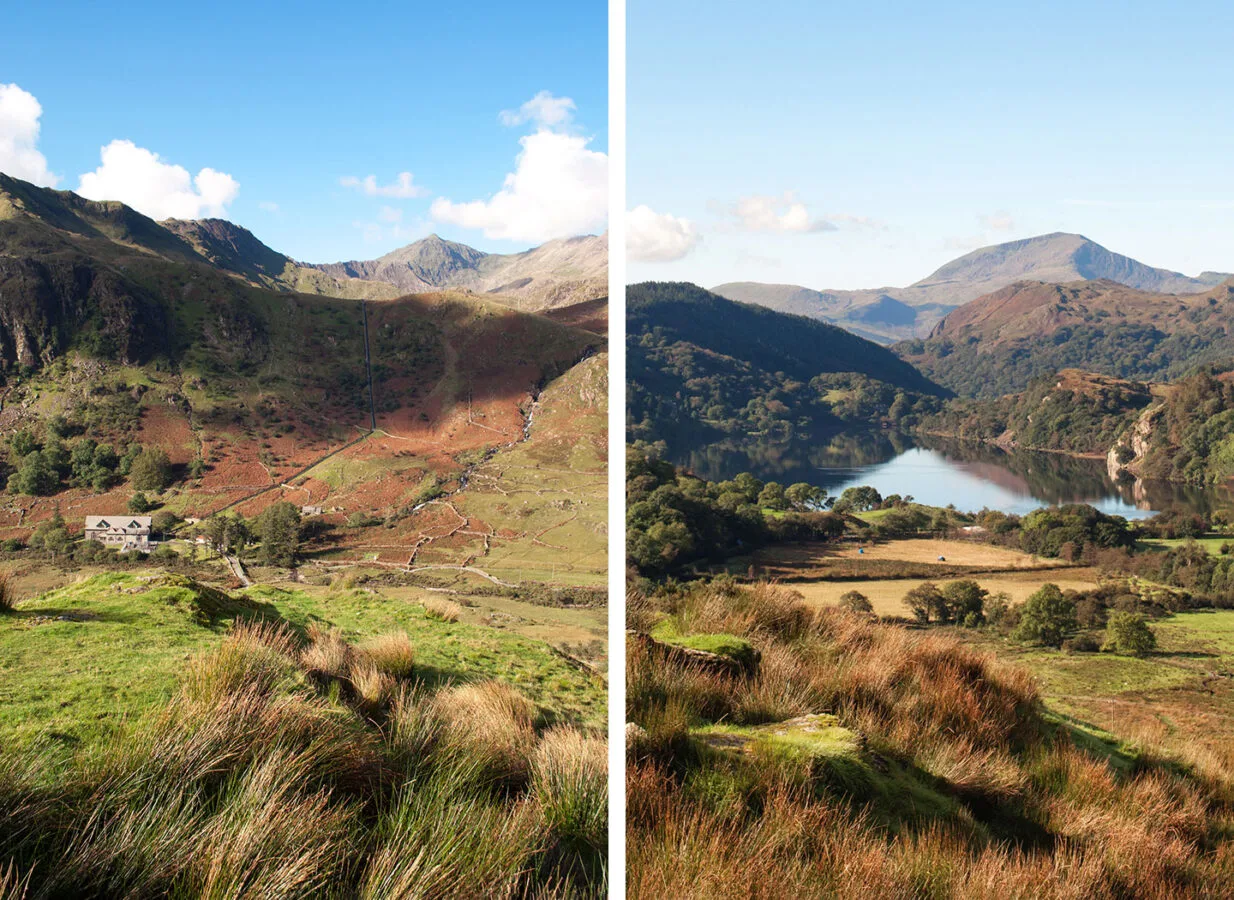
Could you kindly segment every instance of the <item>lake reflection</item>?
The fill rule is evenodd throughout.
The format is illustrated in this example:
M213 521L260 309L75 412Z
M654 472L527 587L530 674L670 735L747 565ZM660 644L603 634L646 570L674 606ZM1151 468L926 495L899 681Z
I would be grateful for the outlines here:
M851 486L872 485L883 494L912 495L918 502L973 511L986 507L1021 515L1046 505L1087 503L1107 513L1142 519L1162 510L1177 508L1207 514L1217 509L1234 509L1234 500L1226 488L1203 488L1156 482L1116 482L1108 476L1104 461L1029 451L1007 451L991 446L886 432L838 434L821 441L747 446L712 444L684 453L673 461L710 480L729 478L743 471L786 484L799 481L811 482L836 495Z

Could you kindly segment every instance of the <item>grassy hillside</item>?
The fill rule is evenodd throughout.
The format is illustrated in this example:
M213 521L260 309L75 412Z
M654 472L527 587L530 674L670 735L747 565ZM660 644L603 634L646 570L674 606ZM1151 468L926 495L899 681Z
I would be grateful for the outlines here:
M725 299L693 285L649 283L631 286L627 291L629 396L627 417L632 438L685 442L707 435L746 434L773 439L821 432L847 421L900 421L934 408L944 392L889 351L831 325Z
M7 896L212 896L312 897L475 896L497 889L512 895L595 897L603 893L606 814L604 741L594 726L603 721L604 686L535 642L445 620L426 594L424 605L383 602L366 591L340 590L318 600L300 591L260 587L229 594L181 575L99 575L20 603L0 620L4 664L0 724L0 886Z
M1109 376L1139 380L1173 380L1203 364L1224 361L1234 355L1234 336L1229 325L1234 319L1234 285L1226 283L1201 293L1174 295L1135 290L1111 281L1088 281L1063 284L1020 282L980 298L950 313L928 338L897 343L895 351L927 375L962 396L989 398L1024 389L1032 379L1068 368L1079 368Z
M1028 672L946 638L870 622L860 614L834 609L814 613L781 588L716 584L631 598L629 626L643 633L662 630L666 619L677 633L747 642L760 655L757 666L741 674L716 659L687 656L645 639L630 646L628 715L637 726L628 738L628 840L630 897L739 897L751 883L775 885L778 893L802 897L932 896L1115 897L1220 895L1230 876L1233 766L1228 743L1157 745L1138 730L1109 730L1059 713Z

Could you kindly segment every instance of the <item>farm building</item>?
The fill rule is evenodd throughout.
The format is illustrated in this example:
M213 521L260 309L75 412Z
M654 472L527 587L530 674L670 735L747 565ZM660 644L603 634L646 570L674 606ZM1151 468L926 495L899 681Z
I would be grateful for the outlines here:
M118 515L120 516L87 516L85 526L85 538L125 550L150 550L154 545L151 539L152 518L147 516Z

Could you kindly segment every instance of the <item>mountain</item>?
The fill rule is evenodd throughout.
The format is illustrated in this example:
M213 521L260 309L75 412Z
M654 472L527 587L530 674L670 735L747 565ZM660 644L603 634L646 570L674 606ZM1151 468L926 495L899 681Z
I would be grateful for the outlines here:
M591 235L551 241L530 250L514 254L488 254L462 244L445 240L435 234L376 259L308 266L337 279L353 279L390 284L403 293L446 288L462 289L497 294L511 299L512 306L528 311L551 309L607 296L607 235Z
M411 557L443 564L499 556L513 567L516 546L535 553L535 539L563 519L562 504L602 506L603 498L581 501L581 487L559 497L555 485L571 485L568 474L556 474L513 513L501 501L502 473L526 469L529 483L539 478L532 465L514 466L511 456L552 462L554 473L568 473L583 441L594 445L600 415L556 415L556 408L593 409L600 335L464 291L428 291L375 302L292 291L277 280L280 257L229 223L190 223L168 228L118 203L98 203L0 176L0 436L0 481L16 476L0 499L0 538L23 538L58 507L73 517L124 512L135 489L121 461L144 449L166 452L172 481L154 500L182 516L202 517L229 508L251 516L280 498L321 508L322 547L339 558L406 566ZM481 501L487 490L494 498L463 536L450 531L457 510ZM581 558L602 559L602 537L581 531L572 538ZM451 505L421 504L457 492L469 492ZM547 442L531 423L555 423ZM594 486L593 464L573 480ZM500 531L501 547L487 536ZM571 441L562 438L576 420Z
M1033 378L1068 368L1081 368L1105 375L1142 381L1177 379L1202 364L1234 358L1234 279L1199 293L1173 294L1139 290L1108 280L1051 284L1035 281L1013 283L954 310L926 338L902 342L893 348L934 380L964 396L989 398L1024 389Z
M627 288L628 420L632 437L681 445L727 435L764 441L818 434L848 423L872 424L894 420L899 424L937 406L946 392L890 351L832 325L730 300L687 283L644 283Z
M33 215L63 231L83 237L105 237L167 259L205 263L267 289L355 299L387 300L410 293L456 290L490 294L498 302L531 313L607 297L607 235L558 239L517 254L491 254L433 235L374 260L324 264L299 262L267 246L247 229L222 219L154 221L119 203L88 201L74 194L41 188L0 173L0 216Z
M1020 280L1061 283L1085 280L1107 280L1144 291L1173 294L1203 293L1231 276L1208 271L1195 278L1165 269L1155 268L1110 251L1080 234L1054 233L978 249L948 263L908 287L850 291L820 291L798 286L737 282L720 285L712 290L731 299L763 305L777 310L829 321L851 330L884 341L924 336L949 310Z

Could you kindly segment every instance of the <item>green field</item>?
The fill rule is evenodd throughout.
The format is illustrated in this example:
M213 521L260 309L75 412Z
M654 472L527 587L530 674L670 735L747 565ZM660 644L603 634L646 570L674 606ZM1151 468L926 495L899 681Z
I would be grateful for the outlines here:
M955 636L996 653L999 658L1027 668L1036 678L1047 706L1065 715L1086 721L1125 740L1138 740L1150 735L1155 742L1176 748L1193 743L1217 746L1234 739L1234 687L1230 684L1234 669L1234 610L1197 610L1150 622L1159 642L1156 651L1142 658L1103 653L1077 653L1029 648L1008 639L954 629Z
M433 685L495 677L514 686L538 704L546 716L589 724L603 722L605 706L603 683L566 662L545 643L478 625L434 620L404 592L396 599L370 590L287 590L261 585L229 595L181 576L155 572L98 574L20 602L15 613L0 617L0 742L22 745L33 743L74 746L107 738L124 722L169 698L187 661L218 644L233 620L253 618L281 620L300 630L312 623L337 627L351 640L391 631L406 631L416 647L417 676Z
M1183 546L1192 541L1207 551L1209 555L1216 556L1221 555L1221 547L1226 546L1234 546L1234 536L1228 535L1218 535L1216 536L1207 536L1195 539L1183 538L1170 539L1158 538L1145 539L1140 542L1146 548L1169 550Z

